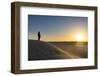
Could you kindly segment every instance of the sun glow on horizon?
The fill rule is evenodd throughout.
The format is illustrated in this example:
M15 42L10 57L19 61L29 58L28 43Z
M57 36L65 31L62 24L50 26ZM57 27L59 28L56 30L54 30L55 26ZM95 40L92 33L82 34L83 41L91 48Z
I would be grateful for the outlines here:
M71 42L69 41L82 42L87 42L87 35L84 33L71 33L68 35L66 35L54 37L55 36L51 37L53 36L49 37L47 36L42 34L42 36L41 40L44 41L57 41L58 42L67 41ZM37 40L37 34L36 36L33 34L29 35L32 36L28 38L30 39ZM74 35L73 36L73 34L74 34Z
M77 34L76 37L76 41L81 42L81 41L85 41L85 36L81 33L79 34Z

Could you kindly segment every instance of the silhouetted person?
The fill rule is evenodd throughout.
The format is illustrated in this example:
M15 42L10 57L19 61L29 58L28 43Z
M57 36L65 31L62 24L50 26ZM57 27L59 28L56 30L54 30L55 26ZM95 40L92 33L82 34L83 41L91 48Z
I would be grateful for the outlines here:
M40 40L41 36L40 31L38 33L38 40Z

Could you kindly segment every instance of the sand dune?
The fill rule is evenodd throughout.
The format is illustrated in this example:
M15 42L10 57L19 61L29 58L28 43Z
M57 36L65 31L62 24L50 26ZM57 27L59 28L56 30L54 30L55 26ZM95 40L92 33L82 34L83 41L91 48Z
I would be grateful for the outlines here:
M55 44L47 43L50 45L55 48L60 52L61 52L63 57L67 59L80 58L79 56L72 54L67 51L65 51L59 47L58 48Z
M66 52L66 51L72 55L79 56L77 57L83 58L87 58L88 56L88 45L87 47L88 43L86 42L51 42L51 44L55 45L55 46L60 48L64 51Z
M74 52L70 52L67 48L64 48L68 46L68 45L64 46L64 44L65 43L61 44L59 42L59 46L58 43L53 42L47 42L35 40L29 40L28 43L28 51L29 49L28 55L28 59L31 60L43 60L58 59L67 59L80 58L81 56L77 54L74 54ZM64 47L62 48L63 45Z
M42 60L55 59L61 59L68 58L68 59L73 57L69 54L67 56L66 54L68 53L65 53L60 49L51 44L47 42L40 41L36 40L29 40L29 46L28 44L29 48L29 55L28 53L29 58L28 56L29 60ZM66 57L65 58L65 56L66 56Z

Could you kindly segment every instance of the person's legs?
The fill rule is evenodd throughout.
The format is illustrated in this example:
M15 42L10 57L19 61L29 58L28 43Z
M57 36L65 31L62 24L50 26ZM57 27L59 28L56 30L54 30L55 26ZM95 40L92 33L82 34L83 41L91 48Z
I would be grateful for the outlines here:
M40 36L38 36L38 40L40 40Z

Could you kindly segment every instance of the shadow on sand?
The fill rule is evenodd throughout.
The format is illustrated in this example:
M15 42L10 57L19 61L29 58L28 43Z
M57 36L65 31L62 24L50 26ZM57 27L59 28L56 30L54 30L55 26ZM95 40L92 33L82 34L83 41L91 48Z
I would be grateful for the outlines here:
M80 47L76 46L75 43L63 42L47 42L36 40L28 40L28 52L29 50L28 55L28 60L44 60L59 59L66 59L81 58L87 58L87 44L82 44L82 46ZM81 45L80 43L79 45Z

